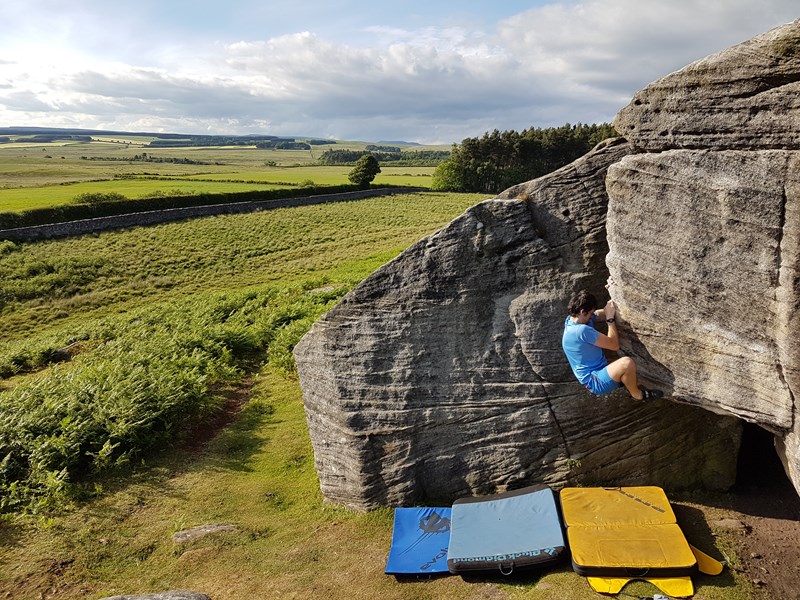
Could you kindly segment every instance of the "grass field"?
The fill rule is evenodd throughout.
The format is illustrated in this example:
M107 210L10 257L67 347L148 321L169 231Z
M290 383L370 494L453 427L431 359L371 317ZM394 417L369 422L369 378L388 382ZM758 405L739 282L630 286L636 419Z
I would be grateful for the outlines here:
M307 185L321 186L347 184L350 167L312 165L323 151L330 148L361 149L366 145L352 142L326 146L312 146L312 150L263 150L252 147L145 148L141 141L150 142L150 138L116 138L112 136L103 136L92 142L59 142L44 144L0 144L0 212L19 212L30 209L57 206L69 203L79 194L115 192L134 200L154 195L214 193L226 193ZM385 167L372 184L429 188L434 167ZM133 159L143 153L153 159L187 159L196 163L148 162Z
M327 306L375 268L483 197L429 193L243 215L225 216L35 244L5 245L0 252L4 307L0 324L5 341L3 356L39 353L77 337L84 350L69 364L38 366L31 375L10 380L11 389L0 396L0 408L19 392L62 374L99 384L91 370L123 371L143 351L159 363L174 361L175 344L192 343L194 362L184 366L213 381L209 409L241 398L247 401L238 417L207 446L197 442L193 430L168 452L140 456L115 469L91 476L70 494L51 498L69 509L54 512L50 503L34 504L30 516L7 514L0 524L0 593L15 598L97 598L117 594L193 588L219 600L247 597L260 598L425 599L596 598L589 586L566 565L547 573L509 579L454 577L404 583L382 574L391 536L391 510L359 515L322 503L298 385L291 361L291 346ZM698 599L749 598L746 584L729 575L724 579L699 578ZM236 524L238 531L180 546L172 542L172 534L187 527L220 522ZM643 583L625 589L627 594L651 595L655 589ZM255 330L271 338L260 343L247 338ZM250 346L238 359L236 345Z

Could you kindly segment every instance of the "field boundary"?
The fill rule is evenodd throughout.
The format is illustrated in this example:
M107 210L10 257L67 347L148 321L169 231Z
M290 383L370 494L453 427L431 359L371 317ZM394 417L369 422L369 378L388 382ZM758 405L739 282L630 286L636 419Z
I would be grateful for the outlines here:
M54 223L4 229L0 230L0 240L21 241L30 241L63 237L131 227L151 225L200 217L227 214L237 214L282 208L355 200L395 194L430 191L426 188L404 188L380 188L338 193L273 199L162 209Z

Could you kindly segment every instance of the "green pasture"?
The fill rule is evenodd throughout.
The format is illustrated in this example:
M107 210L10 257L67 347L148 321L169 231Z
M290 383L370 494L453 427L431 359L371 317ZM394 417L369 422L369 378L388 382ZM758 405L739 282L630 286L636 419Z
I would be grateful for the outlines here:
M0 370L7 374L0 397L0 455L11 456L0 464L0 598L96 599L116 595L191 588L218 600L245 598L418 599L590 599L598 597L568 566L512 578L454 577L402 582L383 574L392 532L391 508L360 515L325 503L321 497L291 349L317 317L357 283L402 250L484 198L480 195L421 193L239 215L229 215L36 243L0 243ZM733 570L719 578L698 578L697 600L749 599L750 584ZM209 523L234 523L238 530L181 546L171 540L176 531ZM640 582L624 590L636 597L653 595L655 588ZM208 426L209 418L234 412L241 409L228 425ZM75 353L69 362L56 362L59 349Z
M19 212L32 209L57 206L72 203L77 195L96 193L118 193L130 199L136 199L162 195L189 195L242 192L263 189L278 189L295 187L291 185L243 183L236 182L187 180L179 178L173 178L167 181L159 179L123 179L95 182L86 182L55 186L6 190L0 190L0 212Z
M257 172L252 172L245 174L238 172L223 172L205 175L191 175L184 178L190 180L203 180L236 181L245 178L250 181L255 181L267 183L282 183L297 184L312 182L317 185L339 185L348 183L348 175L353 168L348 166L302 166L287 168L266 168ZM431 180L435 167L392 167L382 166L372 185L378 187L383 184L404 186L425 187L429 188Z
M485 197L473 194L422 193L388 196L357 201L267 211L242 215L228 215L57 240L25 244L0 243L0 333L6 345L19 336L28 348L36 336L47 334L51 325L65 331L68 339L72 322L126 310L130 303L138 304L210 291L221 291L268 283L298 283L322 277L351 284L424 235L431 232Z
M119 136L103 136L92 142L60 142L45 144L0 144L0 212L20 212L32 209L58 206L71 202L76 195L87 193L119 193L133 200L155 195L187 195L204 193L227 193L312 184L318 186L348 184L347 176L352 167L311 165L325 149L335 147L363 149L364 143L349 142L338 145L312 146L311 150L261 150L254 147L224 147L150 148L142 147L141 142L150 139ZM429 188L434 167L384 167L372 184ZM138 161L132 158L143 153L152 158L163 159L186 159L204 164Z

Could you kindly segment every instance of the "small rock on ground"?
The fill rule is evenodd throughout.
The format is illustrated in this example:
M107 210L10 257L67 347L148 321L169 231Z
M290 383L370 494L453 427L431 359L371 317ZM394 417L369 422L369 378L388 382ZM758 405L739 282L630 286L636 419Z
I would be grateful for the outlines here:
M237 526L229 524L209 524L191 528L177 532L173 536L173 542L179 544L183 544L206 536L224 532L234 531L238 530Z
M185 590L174 590L165 592L152 594L138 595L121 595L104 598L100 600L212 600L209 596L201 593Z
M709 524L712 528L716 528L728 530L733 530L746 532L751 528L742 521L737 519L727 518L718 520L710 521Z

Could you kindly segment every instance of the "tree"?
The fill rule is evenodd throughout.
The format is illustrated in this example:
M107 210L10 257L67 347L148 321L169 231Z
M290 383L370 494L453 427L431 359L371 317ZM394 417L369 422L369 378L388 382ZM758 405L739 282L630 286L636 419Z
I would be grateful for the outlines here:
M371 154L365 154L356 162L355 166L350 172L348 176L349 181L363 188L369 187L370 184L381 170L377 159Z
M459 191L465 187L463 170L460 164L449 160L438 165L435 170L432 179L431 189L437 191Z

